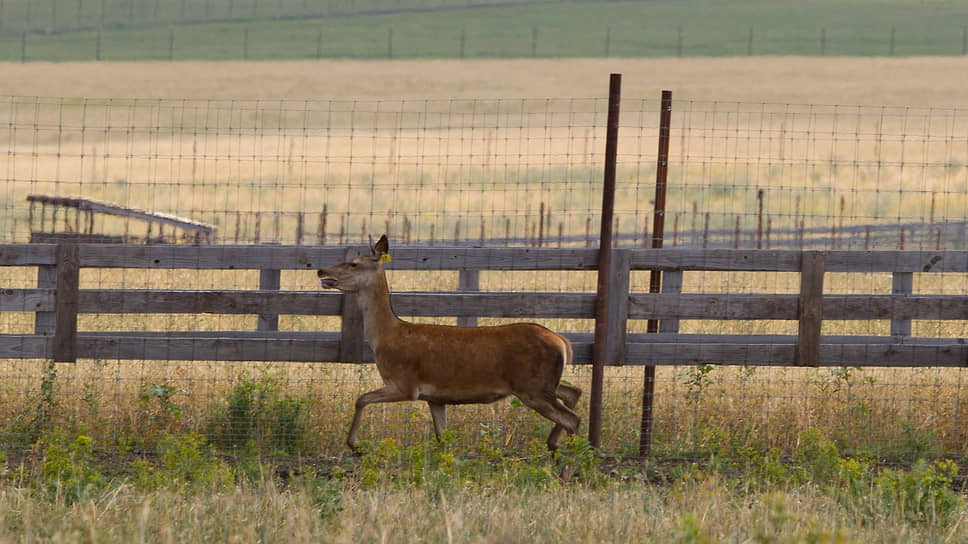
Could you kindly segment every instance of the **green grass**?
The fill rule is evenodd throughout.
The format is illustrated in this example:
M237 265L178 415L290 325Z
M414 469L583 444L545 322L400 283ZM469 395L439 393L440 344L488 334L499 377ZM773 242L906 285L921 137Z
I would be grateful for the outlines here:
M204 22L181 25L180 5L174 0L159 1L157 18L146 0L132 0L133 14L129 20L126 0L114 0L119 4L108 11L118 21L100 31L101 60L192 60L343 58L428 58L601 57L607 55L621 57L771 55L820 55L822 34L824 55L860 56L963 55L968 4L942 1L880 0L853 1L815 0L809 2L757 0L738 4L691 0L544 3L482 7L445 0L439 4L418 0L365 3L342 7L292 0L254 4L238 0L229 14L227 1L187 2L185 20ZM26 51L21 36L26 14L21 2L7 1L0 25L0 60L46 61L94 60L98 50L97 24L76 16L76 6L71 3L76 23L56 26L55 32L35 30L26 35ZM31 28L51 26L48 2L38 2L31 15Z

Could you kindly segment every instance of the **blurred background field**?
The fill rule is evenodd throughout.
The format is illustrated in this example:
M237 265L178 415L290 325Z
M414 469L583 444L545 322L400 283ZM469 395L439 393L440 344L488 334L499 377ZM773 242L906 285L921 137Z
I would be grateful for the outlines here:
M0 8L0 59L12 61L145 60L267 60L321 58L372 59L401 58L651 57L785 55L860 56L962 55L966 54L966 7L956 2L895 0L837 2L833 0L793 1L765 1L723 4L700 1L551 2L380 0L357 2L306 0L110 0L98 1L39 0L6 0Z

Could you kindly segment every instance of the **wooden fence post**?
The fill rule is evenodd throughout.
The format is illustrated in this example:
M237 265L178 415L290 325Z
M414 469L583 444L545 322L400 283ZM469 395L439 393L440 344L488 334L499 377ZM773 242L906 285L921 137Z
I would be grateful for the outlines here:
M682 290L683 274L683 270L670 270L663 273L661 292L671 294L681 294ZM679 319L662 319L659 323L659 327L658 332L663 333L679 333Z
M79 258L78 245L71 243L57 244L56 253L55 327L53 345L53 359L57 362L75 362L77 350L77 321L79 274Z
M458 279L458 292L474 292L479 291L479 270L475 269L460 269ZM477 318L470 316L457 317L457 325L461 327L473 327L477 325Z
M823 303L823 281L825 265L824 252L820 251L807 251L802 253L801 260L801 281L798 310L799 324L795 365L800 366L817 366L820 358L820 346L823 315L822 309Z
M281 273L279 269L260 269L260 290L270 290L279 291L281 282ZM278 313L260 313L258 316L257 331L278 331Z
M892 295L911 295L913 292L913 274L909 272L894 272L892 278ZM891 336L910 336L912 331L912 324L910 319L891 319Z
M363 360L365 338L363 327L363 315L361 311L355 294L343 292L342 296L341 311L341 330L339 348L339 356L340 362L359 362ZM359 256L360 252L354 248L349 248L343 260L348 261Z
M626 358L627 328L629 305L630 271L631 253L626 249L617 249L612 251L611 278L608 293L607 309L608 319L608 332L606 338L606 364L624 363Z
M35 312L35 334L51 336L55 334L55 326L56 312L51 311L47 312ZM56 265L39 265L37 273L37 287L41 289L56 289L57 283L57 269Z

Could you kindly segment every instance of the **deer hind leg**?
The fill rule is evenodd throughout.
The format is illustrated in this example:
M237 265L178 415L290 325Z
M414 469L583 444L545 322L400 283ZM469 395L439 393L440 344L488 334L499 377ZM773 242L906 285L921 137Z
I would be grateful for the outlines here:
M433 422L436 439L440 442L447 425L446 412L446 405L444 404L427 401L430 410Z
M553 422L557 425L561 426L568 432L573 434L577 432L580 421L579 416L570 408L562 404L555 394L540 393L536 395L521 394L517 395L522 402ZM556 449L558 443L550 441L553 436L549 436L548 445L550 450Z
M557 398L561 400L566 407L573 410L575 407L582 393L582 389L566 384L559 384L556 393ZM557 443L564 428L561 424L556 424L549 435L547 442L549 449L553 450L557 447Z
M363 394L356 400L355 407L355 411L346 442L350 449L356 451L356 438L363 410L367 405L375 403L382 403L412 400L412 396L400 391L395 385L387 385L383 387Z

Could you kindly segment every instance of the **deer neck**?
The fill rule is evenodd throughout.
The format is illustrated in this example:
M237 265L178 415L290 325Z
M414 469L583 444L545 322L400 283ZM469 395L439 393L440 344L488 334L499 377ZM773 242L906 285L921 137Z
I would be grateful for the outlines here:
M382 271L377 281L370 287L357 293L358 302L363 316L364 333L372 349L376 351L383 340L398 325L400 321L393 311L390 303L389 290L385 275Z

